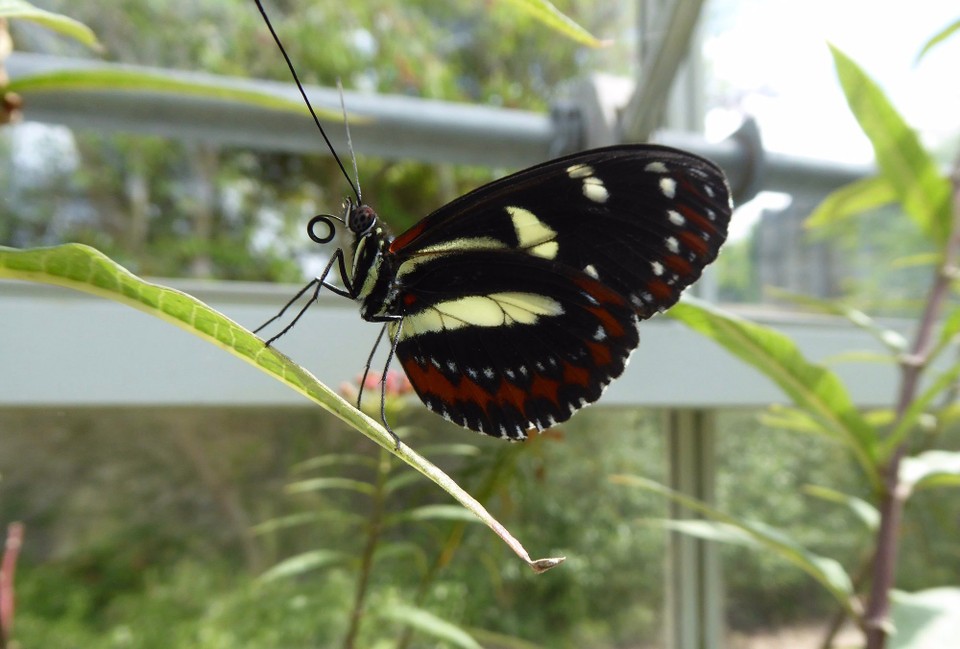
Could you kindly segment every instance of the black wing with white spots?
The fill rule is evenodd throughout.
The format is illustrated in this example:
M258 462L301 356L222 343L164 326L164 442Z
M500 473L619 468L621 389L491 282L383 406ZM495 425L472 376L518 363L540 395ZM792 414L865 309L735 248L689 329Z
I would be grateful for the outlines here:
M396 353L417 393L429 408L464 426L497 436L522 439L528 429L543 429L569 418L576 410L596 400L611 380L620 375L638 342L637 323L671 306L716 256L726 236L731 210L729 191L721 171L707 160L670 148L648 145L623 145L568 156L517 173L477 189L441 208L392 241L387 251L394 276L389 312L402 317Z

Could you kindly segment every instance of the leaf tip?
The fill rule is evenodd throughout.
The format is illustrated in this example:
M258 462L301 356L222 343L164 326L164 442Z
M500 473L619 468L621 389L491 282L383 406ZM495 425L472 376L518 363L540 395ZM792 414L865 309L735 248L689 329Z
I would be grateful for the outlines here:
M559 565L565 561L566 557L556 557L554 558L546 558L528 561L528 564L535 573L541 574Z

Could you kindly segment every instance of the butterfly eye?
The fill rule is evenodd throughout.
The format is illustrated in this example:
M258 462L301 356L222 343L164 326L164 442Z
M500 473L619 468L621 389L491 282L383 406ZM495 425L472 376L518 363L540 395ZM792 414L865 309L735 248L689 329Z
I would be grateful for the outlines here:
M359 205L351 210L348 216L347 221L348 228L357 236L363 235L372 229L378 218L376 212L370 207L366 205Z

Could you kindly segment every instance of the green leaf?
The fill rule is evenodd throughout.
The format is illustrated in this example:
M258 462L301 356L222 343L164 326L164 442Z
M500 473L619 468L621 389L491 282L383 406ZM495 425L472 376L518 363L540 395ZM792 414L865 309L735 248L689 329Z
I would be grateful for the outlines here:
M413 484L417 484L420 478L418 475L410 473L396 474L384 482L384 493L392 493L397 490L405 488Z
M933 36L923 47L918 55L916 60L918 62L933 48L951 36L960 29L960 18Z
M0 18L29 20L69 37L95 50L103 50L92 30L85 25L69 17L37 8L23 0L0 0Z
M943 649L957 646L957 640L960 636L960 588L952 587L941 587L913 593L893 591L891 595L892 603L892 619L895 630L888 643L889 649Z
M758 522L742 520L720 511L709 505L646 478L620 475L612 478L615 483L639 487L661 495L689 509L699 513L712 520L670 520L656 521L658 525L702 538L768 550L785 560L797 566L825 587L850 614L854 614L854 590L849 576L837 561L811 552L782 532Z
M602 47L607 43L596 38L577 23L557 9L549 0L504 0L519 10L530 15L543 24L563 35L577 42L590 47Z
M892 105L877 84L850 59L835 47L831 46L836 70L851 110L873 146L877 163L882 175L893 189L905 211L928 237L940 246L945 245L950 232L951 214L951 187L949 181L940 171L935 161L922 146L918 137Z
M960 452L949 451L929 450L912 457L904 458L900 466L900 480L903 485L913 490L949 486L953 487L960 486Z
M852 324L870 334L890 351L898 355L904 352L908 347L908 341L900 332L880 325L877 321L861 310L850 307L832 300L797 293L773 287L768 289L772 296L803 306L821 313L843 317Z
M862 499L830 488L814 485L808 485L803 488L805 493L823 500L847 506L864 524L870 532L874 532L879 528L880 514L876 507Z
M372 495L374 492L374 487L369 483L346 478L334 477L325 477L304 480L295 482L287 485L285 491L290 494L304 493L332 489L340 489L357 492L366 495Z
M836 442L835 436L823 426L821 422L805 410L795 407L776 404L771 406L768 411L760 414L759 419L763 425L806 434L812 434L829 438L831 442Z
M960 308L953 308L943 320L937 342L933 349L930 351L927 363L930 364L946 349L953 343L955 338L960 334Z
M377 464L377 460L371 457L357 454L327 454L315 457L296 464L292 467L292 472L301 473L332 466L360 466L368 468L376 468Z
M883 176L875 176L855 181L834 191L825 197L805 222L805 227L809 229L828 229L850 218L894 202L898 199L895 190Z
M377 613L380 617L402 623L415 629L419 632L463 649L483 649L479 643L468 633L459 627L442 619L430 612L420 608L401 604L396 604L381 608Z
M468 512L462 508L450 505L441 505L427 505L415 508L389 517L389 524L392 525L403 522L418 521L442 521L465 522L470 523L477 522L477 519Z
M285 529L327 521L354 524L365 521L364 517L355 514L334 510L301 512L267 520L252 527L252 532L259 535L266 534Z
M289 558L279 563L263 573L258 580L262 582L269 582L274 580L296 576L331 565L337 564L349 559L349 556L342 552L320 549L300 554Z
M960 376L960 362L948 370L938 375L934 381L925 388L923 392L912 401L894 428L883 441L880 452L881 456L888 456L897 448L915 427L930 406L933 401L954 385Z
M265 92L202 80L193 80L140 70L110 69L71 69L21 77L8 84L8 90L22 94L55 91L135 91L149 93L192 96L223 101L231 101L288 113L303 115L306 110L302 102ZM318 117L328 120L342 120L341 112L315 107ZM353 123L370 119L351 115L350 119Z
M807 361L795 344L786 336L769 328L721 312L698 301L688 299L670 309L669 315L710 338L772 380L802 409L810 413L825 430L849 448L874 486L879 488L881 483L875 460L877 434L875 430L858 411L839 377L827 368Z
M47 283L85 292L130 306L167 321L223 349L264 372L321 406L435 483L485 523L524 561L536 572L542 572L562 563L563 558L532 559L520 543L477 501L441 470L401 442L398 446L393 437L379 424L358 410L308 372L272 347L267 347L257 336L195 298L179 291L142 280L94 249L80 244L67 244L50 248L19 250L0 246L0 278Z

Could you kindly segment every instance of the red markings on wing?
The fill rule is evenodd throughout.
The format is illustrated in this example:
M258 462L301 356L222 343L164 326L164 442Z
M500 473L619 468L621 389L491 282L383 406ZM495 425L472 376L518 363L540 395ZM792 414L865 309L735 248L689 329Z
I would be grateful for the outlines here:
M562 408L560 390L566 385L590 386L592 373L587 369L564 361L562 379L556 379L538 374L533 375L528 389L522 388L501 377L496 391L490 391L466 375L461 375L456 381L452 380L431 364L421 365L410 357L400 360L411 383L419 393L436 397L453 411L458 409L457 403L470 403L480 407L491 422L499 417L490 414L492 405L502 409L510 407L527 417L527 403L532 398L549 400L558 410ZM595 360L603 364L610 363L611 351L599 343L590 343L588 346Z
M694 251L698 256L703 257L707 256L711 249L707 242L697 233L690 231L682 231L678 236L681 242L687 247Z
M563 381L568 384L575 384L587 387L590 382L590 374L587 369L573 365L568 362L564 362L563 367Z
M659 279L653 279L646 284L646 288L653 296L657 300L661 302L669 300L674 295L674 289L670 287L667 283Z
M404 248L417 238L425 230L427 218L419 222L393 240L389 247L389 252L396 253Z
M678 255L672 255L663 259L663 262L668 268L681 277L688 277L693 274L694 271L692 265L684 258Z
M609 347L600 343L590 342L587 345L594 362L598 366L605 366L611 363L612 359L612 355Z

